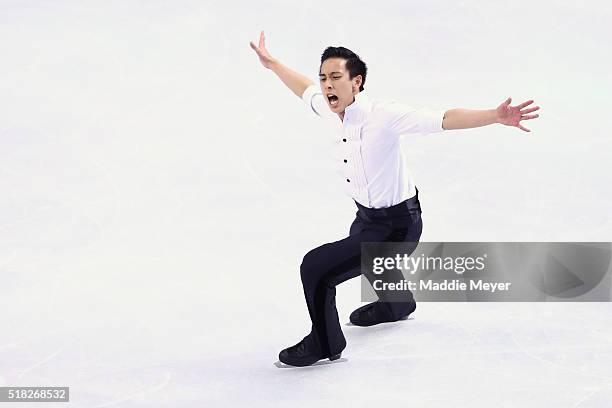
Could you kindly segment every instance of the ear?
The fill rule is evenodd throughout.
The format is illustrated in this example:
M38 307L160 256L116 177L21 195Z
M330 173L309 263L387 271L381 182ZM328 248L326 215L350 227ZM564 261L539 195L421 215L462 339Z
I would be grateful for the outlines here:
M362 83L362 77L361 75L357 75L357 76L353 78L353 83L358 91Z

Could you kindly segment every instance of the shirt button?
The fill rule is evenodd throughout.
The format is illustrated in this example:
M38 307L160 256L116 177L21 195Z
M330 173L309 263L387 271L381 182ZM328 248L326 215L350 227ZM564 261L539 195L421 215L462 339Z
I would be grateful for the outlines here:
M347 159L344 159L344 163L347 163Z
M348 182L350 182L350 180L348 179L345 180Z
M347 141L346 138L343 138L343 142L346 142Z

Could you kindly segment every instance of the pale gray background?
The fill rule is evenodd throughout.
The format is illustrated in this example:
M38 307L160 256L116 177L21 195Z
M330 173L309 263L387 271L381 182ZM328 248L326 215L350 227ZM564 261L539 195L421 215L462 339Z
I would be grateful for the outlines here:
M299 263L308 249L346 236L356 207L341 191L329 152L330 132L273 74L262 67L248 44L265 28L270 52L290 66L316 79L320 55L327 45L343 45L356 51L368 64L367 91L374 97L396 99L413 106L436 108L494 108L510 95L514 104L533 98L541 108L539 119L525 122L531 133L499 125L425 136L405 136L405 149L421 195L425 241L612 241L609 96L612 92L610 47L612 11L608 2L548 1L319 1L315 2L127 1L0 1L0 385L69 385L74 407L317 406L370 406L380 402L424 407L471 406L514 406L604 407L612 402L612 308L609 303L591 304L421 304L410 321L368 329L346 326L346 362L299 369L275 368L278 351L299 341L310 329L299 277ZM338 288L338 306L343 322L359 303L358 278Z

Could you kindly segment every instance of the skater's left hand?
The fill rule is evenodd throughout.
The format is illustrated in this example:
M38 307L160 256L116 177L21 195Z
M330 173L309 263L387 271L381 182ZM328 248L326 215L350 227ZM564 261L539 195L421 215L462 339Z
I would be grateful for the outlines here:
M499 123L509 126L515 126L526 132L530 132L530 130L523 127L520 123L520 121L538 118L539 114L531 115L527 115L528 113L533 112L539 109L539 106L537 106L522 110L527 106L534 102L531 100L527 101L516 106L510 106L511 98L509 98L496 108L497 119Z

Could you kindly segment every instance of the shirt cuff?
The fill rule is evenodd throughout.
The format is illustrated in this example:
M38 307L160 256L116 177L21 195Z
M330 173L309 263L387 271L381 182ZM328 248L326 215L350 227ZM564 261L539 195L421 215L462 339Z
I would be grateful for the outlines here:
M322 94L320 87L315 84L312 84L307 87L302 95L302 99L307 106L315 113L319 116L319 114L316 110L312 102L312 98L317 94Z
M421 128L421 133L425 135L431 133L435 133L444 131L442 125L445 112L444 110L430 109L425 108L420 110L421 115L423 120Z

